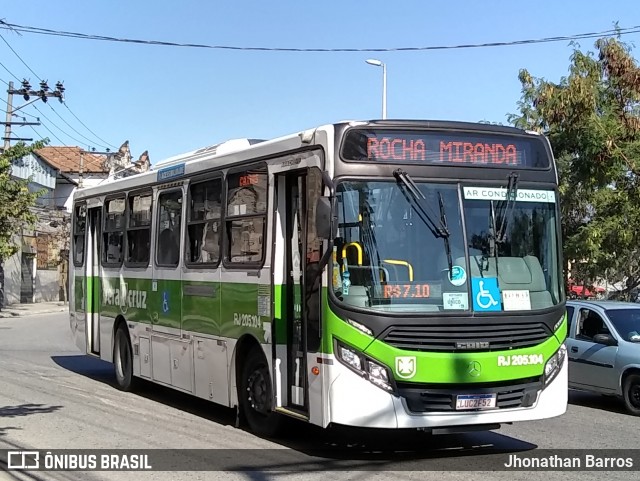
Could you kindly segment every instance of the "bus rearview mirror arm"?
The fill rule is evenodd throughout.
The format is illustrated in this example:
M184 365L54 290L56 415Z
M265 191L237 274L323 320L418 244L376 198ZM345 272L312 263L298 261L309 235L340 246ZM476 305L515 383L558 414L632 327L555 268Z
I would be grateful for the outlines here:
M332 253L334 241L333 241L337 234L337 223L335 189L335 185L326 169L322 174L323 185L329 190L329 195L318 198L316 206L316 235L320 238L328 240L327 248L319 261L318 272L321 272L327 264Z

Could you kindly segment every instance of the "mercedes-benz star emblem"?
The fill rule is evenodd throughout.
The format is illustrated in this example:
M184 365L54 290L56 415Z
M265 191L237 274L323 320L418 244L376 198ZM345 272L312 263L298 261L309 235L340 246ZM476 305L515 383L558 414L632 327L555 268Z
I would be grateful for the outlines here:
M481 364L477 361L470 361L468 367L468 371L469 375L473 377L477 377L480 375L481 371Z

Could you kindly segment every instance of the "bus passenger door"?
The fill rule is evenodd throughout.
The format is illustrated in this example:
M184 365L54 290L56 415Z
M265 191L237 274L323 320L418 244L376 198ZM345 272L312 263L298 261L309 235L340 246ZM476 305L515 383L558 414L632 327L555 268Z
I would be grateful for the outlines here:
M181 187L158 191L155 213L155 246L153 258L153 275L150 296L149 310L152 326L151 346L152 372L153 380L178 387L190 391L192 386L190 377L192 360L185 359L188 350L182 350L183 344L181 336L182 301L181 275L181 247L183 215L183 192Z
M100 248L102 236L102 228L101 219L102 207L95 207L88 210L87 241L87 251L85 281L84 291L86 294L86 315L87 337L87 353L98 355L100 354L100 291L101 287L100 276Z
M284 290L281 327L285 330L284 337L276 332L279 345L286 342L286 381L287 393L282 400L286 407L305 413L309 413L309 385L307 356L309 352L316 352L319 348L320 277L316 273L321 245L315 234L315 200L321 193L321 177L319 169L314 168L304 171L298 171L282 175L278 187L284 187L284 196L279 195L279 207L284 207L280 217L284 230Z

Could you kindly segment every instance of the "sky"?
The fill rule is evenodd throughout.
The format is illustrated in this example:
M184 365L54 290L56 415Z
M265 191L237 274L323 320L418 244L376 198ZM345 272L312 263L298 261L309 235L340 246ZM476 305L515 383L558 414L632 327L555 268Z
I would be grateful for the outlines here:
M380 59L387 67L387 118L507 122L507 114L516 112L521 90L517 72L525 67L532 75L556 82L567 73L572 49L568 41L499 47L437 50L365 52L289 52L192 48L91 40L0 30L0 88L5 91L10 80L17 85L25 77L35 88L43 78L53 88L57 81L65 82L65 106L52 98L45 104L40 100L20 110L28 122L39 116L42 125L15 127L13 135L37 140L48 136L51 145L114 150L128 140L134 160L147 150L152 163L186 152L234 138L268 139L333 122L381 118L382 69L365 63L368 58ZM238 47L337 49L384 49L506 42L611 30L616 22L622 28L640 25L640 2L608 0L467 1L389 0L258 1L240 0L100 0L5 2L0 3L0 19L10 24L118 38ZM594 50L595 38L578 41L581 50ZM640 33L622 36L631 45L640 43ZM0 94L0 110L6 111L6 93ZM25 103L20 96L14 96L14 108Z

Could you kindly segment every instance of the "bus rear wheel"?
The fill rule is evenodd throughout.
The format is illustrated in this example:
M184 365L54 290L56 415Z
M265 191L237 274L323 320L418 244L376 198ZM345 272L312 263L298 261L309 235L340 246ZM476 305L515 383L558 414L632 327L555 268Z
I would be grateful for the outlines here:
M257 434L270 437L278 434L282 427L283 420L282 416L272 410L273 390L268 365L262 353L254 348L243 362L240 384L239 400L242 412L251 430Z
M115 335L114 350L114 364L117 387L123 391L131 391L134 387L133 364L133 360L132 349L129 335L125 327L121 326L117 330Z

